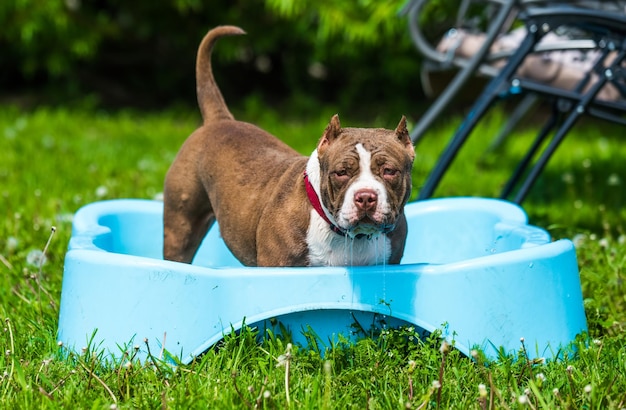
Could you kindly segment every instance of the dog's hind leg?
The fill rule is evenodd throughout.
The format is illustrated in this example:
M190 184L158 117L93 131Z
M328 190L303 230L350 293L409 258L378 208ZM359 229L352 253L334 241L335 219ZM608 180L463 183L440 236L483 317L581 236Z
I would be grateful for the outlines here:
M215 218L212 212L206 209L201 212L198 211L179 203L170 205L165 204L163 217L164 227L164 234L163 253L164 259L180 262L191 263L200 245L208 230L214 222ZM180 209L181 204L184 210Z
M163 253L164 259L180 262L191 263L200 245L208 230L215 220L211 213L169 212L167 206L164 210L164 240Z
M181 183L176 176L180 176L180 174L168 172L164 189L164 200L163 223L164 230L163 243L163 253L164 259L181 262L191 263L200 245L208 230L215 221L215 216L210 202L200 183L192 178L186 178L186 183ZM171 168L175 168L179 165L175 163Z

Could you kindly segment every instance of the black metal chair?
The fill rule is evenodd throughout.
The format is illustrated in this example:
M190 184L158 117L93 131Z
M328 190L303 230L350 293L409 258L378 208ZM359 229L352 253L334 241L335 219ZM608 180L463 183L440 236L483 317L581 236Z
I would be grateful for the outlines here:
M551 103L554 111L515 170L501 193L501 198L508 198L514 194L514 202L521 203L554 152L577 120L584 114L626 125L623 115L626 111L626 73L623 62L626 56L626 17L619 5L613 12L601 9L582 7L593 2L575 6L558 2L508 0L500 0L500 11L493 20L480 50L470 59L459 65L461 71L415 127L413 137L416 142L458 92L465 81L477 72L493 77L474 104L469 115L452 138L420 191L419 199L430 198L453 160L479 121L495 102L503 97L517 94L538 97ZM540 81L520 75L520 70L530 59L547 51L554 51L559 49L595 50L594 61L573 87L565 88L560 84ZM507 55L499 56L491 52L494 41L500 36L512 16L522 22L526 28L526 34L517 49ZM580 38L560 44L551 43L546 45L541 42L547 35L564 29L576 32ZM414 0L410 9L410 24L412 28L417 22L415 12L424 5L425 0ZM543 144L552 132L552 138L523 180L522 178ZM490 62L505 57L506 63L496 69ZM426 57L435 58L434 54Z

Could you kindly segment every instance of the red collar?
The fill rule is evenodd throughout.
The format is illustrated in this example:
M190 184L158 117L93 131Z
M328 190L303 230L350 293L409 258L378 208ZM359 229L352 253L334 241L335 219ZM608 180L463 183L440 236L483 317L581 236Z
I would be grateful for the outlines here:
M309 200L311 204L317 213L330 225L330 229L334 232L340 235L345 236L347 235L346 231L333 224L328 217L324 211L322 205L318 196L309 180L307 173L304 170L304 181L307 194Z

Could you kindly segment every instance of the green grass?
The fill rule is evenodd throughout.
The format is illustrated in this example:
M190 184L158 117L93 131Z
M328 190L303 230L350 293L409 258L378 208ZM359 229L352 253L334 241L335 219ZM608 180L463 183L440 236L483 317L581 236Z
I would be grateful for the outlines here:
M532 223L549 229L553 236L575 238L590 333L577 339L577 354L561 362L528 362L522 351L518 357L506 357L494 363L468 359L455 350L441 353L441 341L437 333L419 342L415 328L392 330L374 339L334 346L322 358L316 351L294 345L290 351L285 341L275 337L257 343L255 330L244 330L239 336L230 336L193 363L172 368L163 363L100 363L97 349L68 356L55 342L64 256L71 230L71 216L78 208L93 201L123 197L152 198L160 194L164 174L183 140L198 125L199 117L194 110L176 109L155 113L125 111L110 113L84 109L42 108L27 113L5 105L0 108L0 314L5 323L0 334L0 402L3 408L310 408L621 408L626 406L626 300L624 288L626 197L622 170L626 147L621 140L624 130L595 123L580 124L566 140L524 204ZM499 153L485 155L485 144L503 121L502 111L486 120L455 163L436 195L472 195L495 196L536 129L532 124L509 138ZM267 112L258 101L251 100L238 111L238 117L255 122L281 137L304 154L311 151L334 110L311 110L316 115L284 118L275 112ZM414 181L416 192L460 119L455 118L437 125L417 149ZM396 126L401 113L384 113L361 120L356 112L340 113L344 126ZM40 268L38 256L47 244L53 225L57 229L45 252L46 262Z

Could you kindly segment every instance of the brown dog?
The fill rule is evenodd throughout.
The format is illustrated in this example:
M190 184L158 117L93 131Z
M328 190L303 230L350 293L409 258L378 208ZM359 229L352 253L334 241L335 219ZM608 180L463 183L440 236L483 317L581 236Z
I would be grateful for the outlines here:
M407 227L403 211L411 190L411 170L415 154L403 116L396 130L352 128L341 128L338 116L333 116L311 157L302 156L272 135L253 125L235 120L229 111L213 78L210 59L212 49L217 39L223 36L245 34L239 27L221 26L208 32L199 47L196 66L197 96L204 124L187 138L166 175L164 190L164 258L190 263L209 227L217 220L223 240L234 255L245 265L262 266L369 265L400 262L404 249Z

